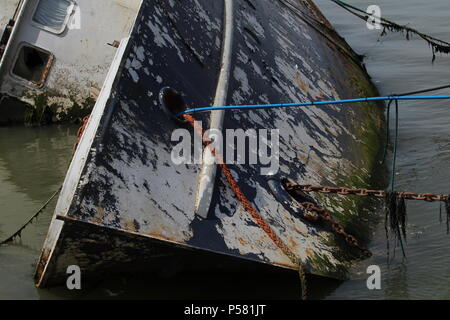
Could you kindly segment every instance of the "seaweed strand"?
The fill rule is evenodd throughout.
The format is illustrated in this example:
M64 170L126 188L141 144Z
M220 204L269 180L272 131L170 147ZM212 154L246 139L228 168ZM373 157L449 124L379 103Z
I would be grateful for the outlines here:
M402 250L403 256L406 257L405 251L403 243L404 238L406 242L406 220L407 215L406 204L405 200L402 195L394 191L387 191L385 198L385 227L387 242L388 243L387 248L389 253L389 232L392 232L394 236L394 242L398 242Z
M436 53L450 54L450 43L419 31L406 25L401 25L394 22L390 20L380 17L380 23L383 28L380 37L387 35L387 31L392 32L399 32L406 33L405 38L410 41L411 34L417 35L421 38L429 45L432 51L432 62L434 62L436 58ZM370 18L366 11L346 3L340 0L330 0L335 3L347 11L365 21L366 21Z
M406 206L406 202L404 198L400 196L400 197L397 198L397 215L399 224L402 232L403 237L404 238L406 243L406 210L407 210Z
M445 202L446 218L447 234L449 234L450 232L450 223L449 225L450 217L450 197L448 197Z

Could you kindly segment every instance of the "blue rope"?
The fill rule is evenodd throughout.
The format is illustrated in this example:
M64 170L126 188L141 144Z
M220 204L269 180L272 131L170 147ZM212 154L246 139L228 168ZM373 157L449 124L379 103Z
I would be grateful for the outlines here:
M336 100L324 101L314 101L298 103L269 104L259 105L247 105L225 106L217 106L196 108L188 109L176 114L175 116L180 116L184 114L190 114L200 112L220 110L232 110L255 109L280 108L293 107L297 107L319 105L329 105L347 103L370 102L375 101L398 100L419 100L442 99L450 99L450 95L442 95L440 96L392 96L370 97L351 99Z
M394 100L390 100L387 105L387 109L386 114L387 114L386 119L386 133L384 150L382 159L381 164L384 164L386 160L387 153L389 145L390 129L390 108L393 101Z

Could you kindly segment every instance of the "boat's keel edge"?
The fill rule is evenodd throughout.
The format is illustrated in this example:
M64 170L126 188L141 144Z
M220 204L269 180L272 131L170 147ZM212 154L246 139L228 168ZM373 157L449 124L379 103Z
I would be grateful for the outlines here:
M56 216L57 220L65 221L57 243L53 251L49 249L43 252L36 270L35 280L37 288L44 288L64 285L70 275L67 271L69 267L75 265L80 267L82 280L88 282L105 278L111 275L126 273L130 274L146 272L158 274L167 269L173 269L190 271L215 270L221 272L234 272L274 271L291 270L296 273L296 267L291 265L281 265L268 263L264 261L244 256L239 257L194 247L184 244L167 241L150 236L109 227L64 216Z

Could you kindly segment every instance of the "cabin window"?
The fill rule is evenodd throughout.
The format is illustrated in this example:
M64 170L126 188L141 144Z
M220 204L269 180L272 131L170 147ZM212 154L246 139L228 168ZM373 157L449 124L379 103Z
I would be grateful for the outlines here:
M38 48L28 45L22 45L20 49L13 68L12 72L14 75L32 83L35 87L42 87L44 84L50 68L52 63L53 58L52 54L48 52Z
M33 16L33 22L39 25L42 29L58 34L62 33L65 29L71 14L74 8L74 3L70 0L40 0L37 6Z

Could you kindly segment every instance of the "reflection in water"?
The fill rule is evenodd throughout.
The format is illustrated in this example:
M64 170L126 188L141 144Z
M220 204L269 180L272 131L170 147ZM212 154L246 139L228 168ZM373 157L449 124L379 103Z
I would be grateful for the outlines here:
M52 126L47 128L36 128L4 127L0 128L0 164L2 172L2 181L15 186L17 190L34 200L42 201L48 193L54 191L56 186L61 183L61 179L65 174L68 164L76 130L75 126L66 127L56 126Z
M385 295L385 299L395 299L399 297L403 299L410 299L408 283L408 278L407 265L406 263L402 263L397 266L389 268L385 288L386 286Z

